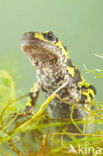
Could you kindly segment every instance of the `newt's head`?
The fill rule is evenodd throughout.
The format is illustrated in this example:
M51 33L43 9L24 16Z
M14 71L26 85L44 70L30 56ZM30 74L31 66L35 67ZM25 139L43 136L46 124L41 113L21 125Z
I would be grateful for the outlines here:
M53 33L49 31L49 32L40 33L38 32L28 32L23 35L21 43L21 48L24 52L27 55L34 65L38 67L45 64L56 64L58 62L63 64L63 63L65 64L67 59L69 58L67 49L66 48L63 44Z

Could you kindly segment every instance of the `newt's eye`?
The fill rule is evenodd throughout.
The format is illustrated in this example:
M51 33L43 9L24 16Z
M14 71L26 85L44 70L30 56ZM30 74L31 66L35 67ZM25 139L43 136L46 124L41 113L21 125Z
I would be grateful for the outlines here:
M54 39L54 37L53 33L49 32L47 35L47 39L51 41L55 40Z
M47 32L49 33L43 33L44 38L50 41L53 41L54 40L54 36L52 32Z
M55 37L54 34L51 32L47 32L49 33L43 33L43 35L45 39L54 43L58 42L57 41L56 35Z

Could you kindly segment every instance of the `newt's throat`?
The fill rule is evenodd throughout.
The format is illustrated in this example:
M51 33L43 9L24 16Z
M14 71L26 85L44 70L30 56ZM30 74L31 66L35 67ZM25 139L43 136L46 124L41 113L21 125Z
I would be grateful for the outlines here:
M21 47L25 54L29 57L33 64L35 64L37 67L37 64L41 64L44 65L46 64L51 65L49 64L54 65L55 64L56 65L58 61L59 63L59 59L58 55L57 55L48 49L44 48L39 45L34 44L36 45L22 45L22 47Z

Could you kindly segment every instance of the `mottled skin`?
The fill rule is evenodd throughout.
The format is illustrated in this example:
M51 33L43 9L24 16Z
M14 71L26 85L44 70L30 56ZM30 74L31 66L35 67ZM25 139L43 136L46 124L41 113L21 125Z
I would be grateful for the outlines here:
M57 89L61 86L66 83L65 87L60 90L59 90L57 94L64 100L68 102L69 104L64 103L66 102L60 101L56 96L48 106L48 111L51 117L54 118L60 119L65 118L70 118L72 104L77 104L82 107L88 108L91 107L91 103L96 93L96 91L94 87L85 81L83 77L75 65L73 65L69 57L67 49L59 39L51 32L37 33L39 32L28 32L23 35L23 37L21 43L21 47L23 51L28 57L32 63L32 65L36 68L38 81L36 88L37 89L31 91L30 96L29 102L27 102L26 111L27 113L31 113L33 110L37 98L40 91L41 90L42 90L46 93L46 97L47 97ZM75 119L79 119L88 116L89 113L84 110L74 107L73 114L73 118ZM72 124L67 129L71 132L78 132L77 128ZM78 126L82 129L83 129L83 123Z

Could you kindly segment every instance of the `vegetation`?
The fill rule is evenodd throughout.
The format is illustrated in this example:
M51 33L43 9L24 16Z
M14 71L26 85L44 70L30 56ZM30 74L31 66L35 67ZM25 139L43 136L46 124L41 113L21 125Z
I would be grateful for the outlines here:
M72 117L73 107L78 107L82 109L84 109L83 108L75 104L73 105L71 115L71 119L67 119L60 121L52 119L49 116L45 110L46 107L49 103L54 97L55 96L61 100L59 96L55 92L43 103L35 114L31 116L30 115L26 116L24 114L22 110L23 102L25 103L26 102L21 100L27 97L28 97L28 92L27 94L20 97L16 98L17 91L15 91L15 82L12 77L8 72L4 71L0 71L0 152L1 156L16 156L14 155L23 156L59 156L64 156L69 155L73 156L78 155L94 155L92 156L98 155L103 152L103 129L102 131L103 123L103 114L102 116L103 108L103 104L102 102L98 102L96 101L91 104L95 106L95 110L85 110L90 112L90 113L89 117L86 118L84 124L84 131L82 132L77 125L78 121L74 121ZM68 133L63 127L64 124L68 125L72 122L75 125L80 132L81 133ZM89 70L88 71L86 67L86 72L93 73L94 73L96 78L103 78L103 70L97 69L91 71ZM89 126L92 122L94 125L93 132L91 133L85 133L85 127L86 123L89 123ZM66 141L64 140L65 136L69 136L69 138L73 138ZM76 140L75 136L83 136L85 137L80 137ZM58 127L58 130L55 131L55 127ZM102 60L102 56L98 55L98 58L99 56ZM80 150L82 146L82 151L80 151ZM89 121L90 116L91 118ZM101 152L100 150L101 147ZM72 151L75 150L74 152Z

